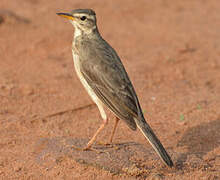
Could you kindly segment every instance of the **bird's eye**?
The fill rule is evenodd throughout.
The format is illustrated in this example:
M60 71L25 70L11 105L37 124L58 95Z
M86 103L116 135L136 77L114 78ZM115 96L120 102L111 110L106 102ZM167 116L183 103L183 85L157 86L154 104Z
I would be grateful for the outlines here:
M80 19L83 21L86 20L86 16L82 16Z

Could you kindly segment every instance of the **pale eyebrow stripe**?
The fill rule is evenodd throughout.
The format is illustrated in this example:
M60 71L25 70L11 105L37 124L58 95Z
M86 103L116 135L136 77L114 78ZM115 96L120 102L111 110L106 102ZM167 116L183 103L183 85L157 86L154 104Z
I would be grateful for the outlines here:
M93 21L95 20L86 14L77 14L73 16L80 19L82 16L86 16L87 18L87 20Z

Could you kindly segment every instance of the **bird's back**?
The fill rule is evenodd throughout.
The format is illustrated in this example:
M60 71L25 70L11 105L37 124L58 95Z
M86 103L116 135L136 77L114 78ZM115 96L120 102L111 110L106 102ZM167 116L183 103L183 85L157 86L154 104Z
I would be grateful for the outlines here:
M80 70L83 76L99 98L100 98L103 103L121 119L125 121L131 129L136 130L136 124L134 118L138 118L138 111L142 112L140 108L139 103L137 103L137 97L134 89L122 63L120 59L114 49L103 39L99 36L95 37L92 41L88 37L82 36L84 37L78 37L79 39L75 41L76 47L79 53L80 61Z

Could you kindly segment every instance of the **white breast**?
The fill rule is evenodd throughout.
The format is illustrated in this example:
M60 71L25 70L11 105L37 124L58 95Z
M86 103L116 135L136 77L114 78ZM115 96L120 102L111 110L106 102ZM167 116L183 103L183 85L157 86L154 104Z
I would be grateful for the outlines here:
M80 63L79 56L73 51L72 50L74 65L76 73L78 76L81 82L88 92L89 89L91 89L86 81L83 76L80 70Z
M104 120L107 120L107 117L103 107L103 105L102 103L96 95L95 93L86 81L83 76L80 69L80 60L78 55L76 51L78 50L75 48L75 44L73 41L73 48L72 52L73 56L74 65L76 73L78 76L81 82L92 99L96 104L98 107L101 115ZM79 36L81 35L81 31L78 29L77 24L76 26L73 22L74 28L75 26L74 39L75 39Z
M92 89L88 84L84 78L80 70L80 62L79 57L74 51L72 52L73 54L74 65L76 73L78 76L81 82L87 91L90 96L92 97L93 101L97 104L98 99L96 95Z
M73 40L73 49L72 51L74 63L75 70L81 82L89 94L96 103L97 99L96 101L97 98L95 94L86 81L83 76L80 70L80 60L78 55L76 51L78 50L75 48L75 44ZM74 34L74 40L79 36L81 35L81 31L78 29L77 25L74 24L75 29Z
M76 73L78 76L81 82L92 99L96 104L98 107L102 118L105 120L107 119L107 116L104 110L103 105L102 103L96 95L94 91L92 89L88 84L84 78L80 70L80 63L79 56L73 51L72 51L74 63L74 65Z
M82 84L83 84L87 91L88 87L89 89L88 84L83 77L81 72L80 69L80 62L79 57L76 51L77 51L75 47L75 44L73 40L72 49L73 49L72 52L74 64L75 69L78 76ZM74 40L79 36L81 35L81 32L75 24L73 22L74 28L75 26L74 36Z

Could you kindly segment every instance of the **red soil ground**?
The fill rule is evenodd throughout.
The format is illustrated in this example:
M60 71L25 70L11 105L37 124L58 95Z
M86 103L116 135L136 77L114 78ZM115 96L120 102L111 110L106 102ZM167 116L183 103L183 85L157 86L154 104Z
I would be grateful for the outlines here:
M140 0L136 2L130 0L112 1L105 1L91 0L87 2L68 0L64 1L50 0L29 0L15 1L1 0L0 5L0 179L7 179L133 179L137 178L158 179L203 179L214 180L220 179L220 57L220 38L219 34L220 26L220 4L218 0L206 1L172 1L158 0L150 1ZM124 123L120 123L116 133L115 142L133 142L141 144L150 151L147 162L143 162L126 173L113 173L91 165L78 163L71 154L59 153L55 144L67 139L83 138L87 140L91 137L101 123L99 112L76 77L72 60L71 47L73 32L73 27L61 18L57 16L56 12L66 12L77 8L91 8L96 11L99 29L105 39L115 48L122 60L135 87L147 120L171 155L176 167L171 169L164 166L140 132L132 132ZM98 141L103 141L108 138L114 121L110 121L109 126L98 136ZM60 143L61 149L65 147L65 143ZM110 119L114 116L109 113ZM48 143L52 145L49 149Z

